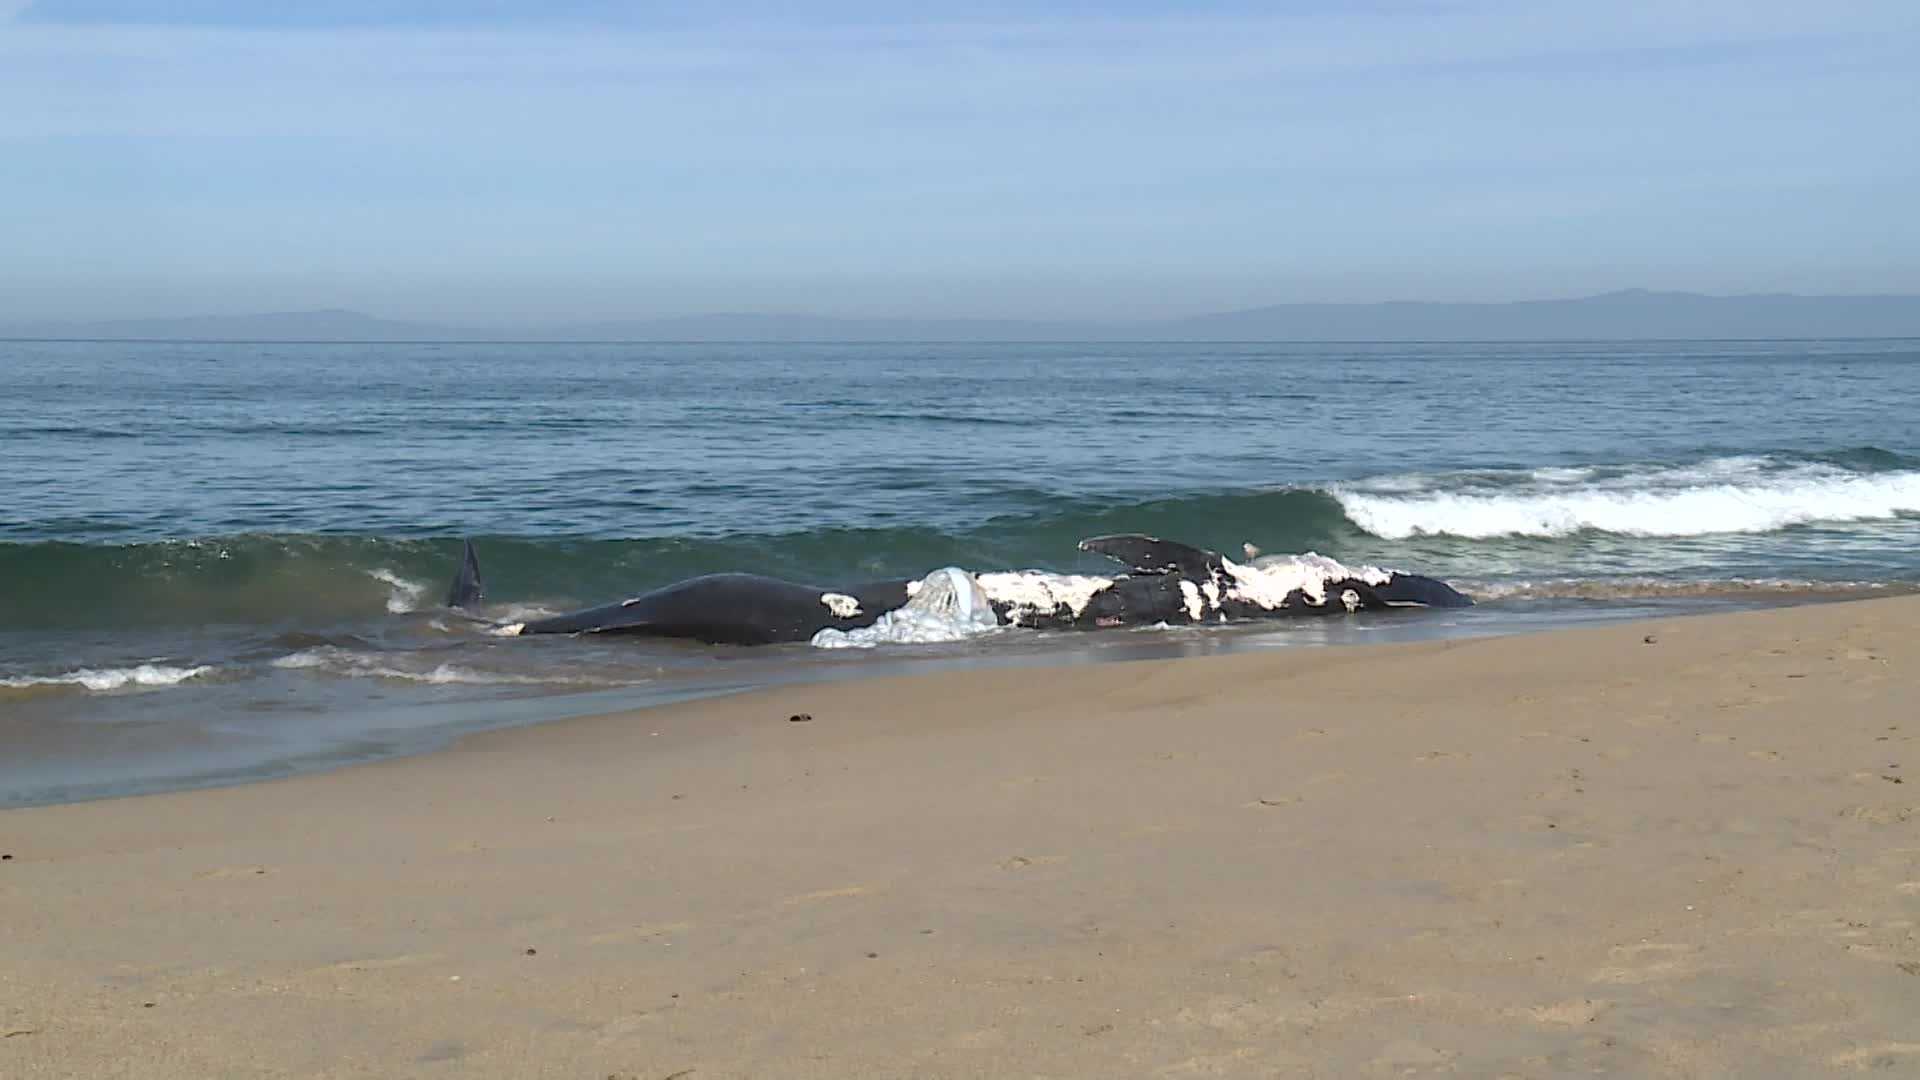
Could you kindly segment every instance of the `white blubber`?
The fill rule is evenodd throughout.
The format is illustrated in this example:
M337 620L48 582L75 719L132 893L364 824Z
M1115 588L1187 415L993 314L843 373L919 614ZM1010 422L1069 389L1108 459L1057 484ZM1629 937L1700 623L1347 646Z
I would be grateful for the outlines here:
M1297 590L1313 605L1326 603L1328 584L1345 580L1358 580L1370 585L1383 585L1392 579L1392 572L1370 565L1350 567L1331 558L1310 552L1300 555L1264 556L1249 564L1238 564L1226 559L1222 560L1232 580L1226 596L1272 610L1278 609L1289 595Z
M1008 622L1019 626L1024 615L1053 613L1063 605L1076 617L1087 607L1094 595L1113 584L1109 577L1055 574L1038 571L981 573L976 579L981 589L993 600L1009 607Z

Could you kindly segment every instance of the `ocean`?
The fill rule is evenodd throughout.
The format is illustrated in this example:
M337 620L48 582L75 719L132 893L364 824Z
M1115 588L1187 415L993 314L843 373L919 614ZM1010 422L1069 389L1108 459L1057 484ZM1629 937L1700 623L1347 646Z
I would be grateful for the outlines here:
M427 748L468 731L777 683L967 665L1056 663L1510 632L1596 621L1920 589L1920 340L1593 344L741 344L236 344L0 341L0 806L59 801L267 777ZM1082 536L1141 531L1229 552L1316 553L1441 577L1477 597L1478 607L1225 627L1040 634L1007 630L944 644L829 651L802 645L749 649L627 639L504 639L439 608L465 537L475 539L488 575L490 617L507 620L615 599L703 572L748 570L822 583L961 568L1110 572L1074 546Z

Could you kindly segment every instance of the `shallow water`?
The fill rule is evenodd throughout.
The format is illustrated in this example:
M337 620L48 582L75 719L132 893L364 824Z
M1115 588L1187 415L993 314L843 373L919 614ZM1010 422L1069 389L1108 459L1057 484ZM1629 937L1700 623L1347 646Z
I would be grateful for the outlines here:
M1526 629L1575 621L1913 588L1920 580L1920 341L1455 345L273 345L0 343L0 733L0 802L38 801L259 775L407 750L467 729L793 678L838 677L907 664L1030 662ZM465 535L478 537L496 619L604 601L702 572L749 569L818 583L925 572L941 566L1103 571L1074 541L1114 531L1146 531L1226 550L1309 551L1443 576L1488 601L1475 610L1222 631L1136 632L1097 642L999 634L948 646L897 646L850 658L802 648L753 651L657 642L499 639L435 609Z

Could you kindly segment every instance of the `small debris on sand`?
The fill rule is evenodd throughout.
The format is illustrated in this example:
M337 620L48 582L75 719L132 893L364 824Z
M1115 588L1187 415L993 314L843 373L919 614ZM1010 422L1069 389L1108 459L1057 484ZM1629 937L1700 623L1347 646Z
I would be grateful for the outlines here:
M813 719L811 715L807 713L794 713L789 718L789 722L796 723L809 722Z
M1656 635L1648 634L1643 638L1643 642L1650 645L1658 643Z

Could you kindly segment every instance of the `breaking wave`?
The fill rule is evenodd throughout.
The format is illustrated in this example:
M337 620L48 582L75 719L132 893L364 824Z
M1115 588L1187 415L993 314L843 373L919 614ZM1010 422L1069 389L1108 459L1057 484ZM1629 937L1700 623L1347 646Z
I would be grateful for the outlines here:
M376 568L366 572L370 578L388 587L390 591L386 601L386 610L392 614L404 614L420 609L422 597L428 592L428 586L421 582L404 579L387 568Z
M74 688L93 692L170 687L203 675L212 670L210 665L182 667L151 663L119 668L82 668L55 675L0 677L0 689L23 690L46 688Z
M1688 466L1638 470L1546 469L1508 474L1475 474L1446 487L1409 478L1333 490L1347 517L1361 530L1386 540L1436 535L1467 538L1526 537L1548 538L1595 532L1637 537L1685 537L1772 532L1806 525L1887 520L1920 513L1920 471L1861 473L1825 463L1785 463L1769 458L1733 456Z
M959 566L975 571L1031 569L1069 575L1111 573L1110 563L1075 550L1080 538L1137 531L1233 553L1247 541L1274 552L1322 551L1427 569L1478 570L1496 549L1531 544L1530 566L1574 567L1579 553L1551 547L1572 537L1617 537L1622 544L1652 538L1755 535L1800 528L1920 519L1920 459L1869 447L1824 454L1737 455L1666 464L1582 464L1395 474L1338 482L1132 500L1061 497L1030 513L1000 515L960 530L911 525L776 532L617 538L480 536L494 617L523 622L512 610L545 613L641 591L707 572L750 571L824 585L888 577L919 578L934 567ZM228 625L315 628L397 617L438 618L438 588L450 578L460 554L459 538L246 534L125 544L43 541L0 543L0 626L22 630Z

